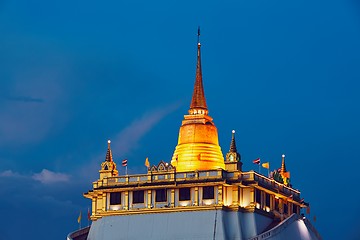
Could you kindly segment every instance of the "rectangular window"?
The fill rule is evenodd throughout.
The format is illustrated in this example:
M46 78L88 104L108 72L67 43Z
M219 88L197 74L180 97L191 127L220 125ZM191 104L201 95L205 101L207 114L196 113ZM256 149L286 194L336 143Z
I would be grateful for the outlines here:
M266 193L265 196L266 200L265 201L267 207L270 207L270 194Z
M120 205L121 203L121 193L119 192L112 192L114 193L110 193L110 205Z
M278 211L279 211L279 199L277 198L275 198L275 210Z
M167 190L165 189L158 189L156 190L155 201L158 202L166 202L167 200Z
M298 206L295 204L294 203L292 209L293 213L299 214L298 211Z
M203 187L203 199L214 199L214 187L212 186L205 186L207 187Z
M259 203L260 205L261 201L261 191L259 189L255 189L255 195L256 203Z
M179 200L181 201L185 201L190 200L190 188L180 188L179 191Z
M288 204L284 204L284 213L287 214L288 212Z
M142 203L144 203L144 191L142 190L138 190L140 191L133 191L133 204Z

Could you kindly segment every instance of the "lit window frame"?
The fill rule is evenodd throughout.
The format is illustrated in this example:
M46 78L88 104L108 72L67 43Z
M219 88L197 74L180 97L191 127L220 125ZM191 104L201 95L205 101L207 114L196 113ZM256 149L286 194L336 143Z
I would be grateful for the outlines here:
M167 202L167 189L156 189L155 194L155 202L159 203L163 202ZM164 192L160 194L159 194L161 190L161 192Z
M179 188L179 201L190 201L191 199L191 188L187 187L183 187L185 188ZM188 195L187 192L186 193L183 191L188 191Z
M109 198L109 205L121 205L121 192L111 192Z
M143 190L135 190L137 191L133 191L132 194L132 203L135 204L144 204L145 200L145 191ZM139 197L139 201L138 199ZM142 198L142 202L141 200Z
M202 199L206 200L211 199L215 199L215 187L213 186L204 186L202 189ZM208 194L209 194L209 196L205 196Z

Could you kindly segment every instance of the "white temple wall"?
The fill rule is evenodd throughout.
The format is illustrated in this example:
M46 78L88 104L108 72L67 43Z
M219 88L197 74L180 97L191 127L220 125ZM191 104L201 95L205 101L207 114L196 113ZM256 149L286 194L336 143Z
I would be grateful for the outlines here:
M191 239L206 240L213 239L215 234L215 239L220 240L238 240L247 239L257 234L264 229L272 220L264 216L255 213L229 212L221 210L210 210L208 211L197 211L181 212L165 213L143 214L104 217L93 222L89 233L88 240L95 240L146 239L151 240L180 239L193 240Z

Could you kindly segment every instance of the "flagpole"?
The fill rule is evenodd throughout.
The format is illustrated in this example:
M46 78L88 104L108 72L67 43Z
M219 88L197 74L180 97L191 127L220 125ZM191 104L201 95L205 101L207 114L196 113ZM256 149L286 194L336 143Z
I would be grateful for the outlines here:
M127 166L126 164L126 175L128 175L128 171Z
M259 174L261 174L261 165L260 167L261 163L260 161L259 164Z
M79 215L78 219L79 227L79 231L81 229L81 225L82 215L81 209Z

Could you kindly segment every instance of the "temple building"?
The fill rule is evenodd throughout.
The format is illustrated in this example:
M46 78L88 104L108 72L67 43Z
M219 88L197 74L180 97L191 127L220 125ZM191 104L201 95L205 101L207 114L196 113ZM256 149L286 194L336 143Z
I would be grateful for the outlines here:
M241 155L236 146L235 131L232 130L229 150L224 155L219 145L217 128L208 112L203 84L201 62L201 44L198 39L197 48L197 61L195 82L190 107L181 124L178 137L178 142L171 159L167 162L161 161L151 167L147 161L148 169L146 174L119 175L116 164L113 160L110 140L108 144L105 159L100 166L99 179L93 182L92 188L83 195L92 202L91 214L92 226L67 235L69 239L110 240L121 239L205 239L230 240L287 239L322 239L310 221L301 213L309 206L300 195L300 191L291 186L290 175L285 166L285 154L278 169L266 176L254 171L243 171Z

